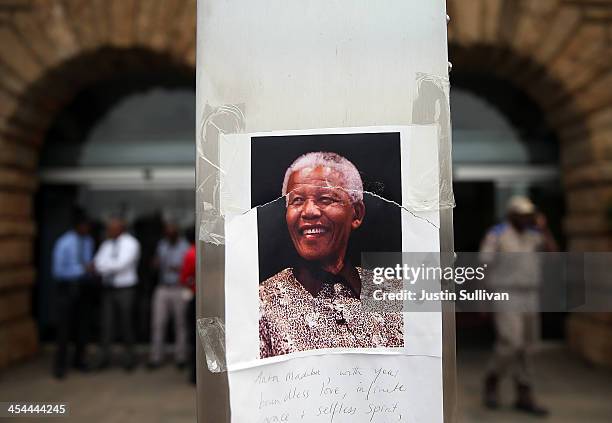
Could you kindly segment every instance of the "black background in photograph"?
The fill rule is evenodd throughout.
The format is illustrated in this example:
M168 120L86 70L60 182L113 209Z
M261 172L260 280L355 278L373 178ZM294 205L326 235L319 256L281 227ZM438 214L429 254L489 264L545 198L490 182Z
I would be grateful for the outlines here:
M251 207L260 206L281 197L282 185L287 168L300 156L308 152L325 151L334 152L343 156L353 163L360 172L364 185L364 190L372 192L384 198L401 204L401 174L400 137L399 133L366 133L360 134L308 135L263 137L253 137L251 145ZM399 207L365 193L364 200L366 210L364 222L351 236L347 256L354 265L360 265L361 252L401 252L401 215ZM285 199L281 199L258 209L258 238L259 272L260 281L264 281L285 268L294 266L295 261L298 257L288 233L285 218Z

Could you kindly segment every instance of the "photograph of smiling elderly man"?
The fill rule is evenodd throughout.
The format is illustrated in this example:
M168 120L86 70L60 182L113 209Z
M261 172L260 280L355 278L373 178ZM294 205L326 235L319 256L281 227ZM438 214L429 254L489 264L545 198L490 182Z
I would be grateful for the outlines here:
M286 232L290 241L288 248L294 250L294 256L284 268L261 282L259 289L260 310L259 331L261 359L294 352L326 348L391 348L404 346L403 315L399 312L373 312L363 308L360 298L362 286L372 281L372 271L359 267L355 252L348 254L352 239L366 221L368 214L364 193L364 183L357 167L345 157L333 151L308 151L300 155L286 168L284 178L280 184L284 214L280 219L278 232ZM367 239L362 240L358 250L385 249L384 245L368 245ZM375 196L369 202L383 201Z

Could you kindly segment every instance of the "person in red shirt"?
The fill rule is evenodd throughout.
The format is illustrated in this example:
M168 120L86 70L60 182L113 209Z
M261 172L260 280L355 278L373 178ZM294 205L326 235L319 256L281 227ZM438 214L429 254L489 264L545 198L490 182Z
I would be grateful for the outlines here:
M195 297L196 283L196 257L195 234L194 227L190 227L186 232L186 237L190 244L189 248L184 256L183 263L180 274L180 283L184 286L190 289L192 294L187 307L187 316L186 320L188 327L189 338L191 354L189 359L190 375L190 382L196 384L196 301Z
M196 249L194 242L187 251L184 257L183 263L180 276L180 281L182 285L188 288L195 294L195 287Z

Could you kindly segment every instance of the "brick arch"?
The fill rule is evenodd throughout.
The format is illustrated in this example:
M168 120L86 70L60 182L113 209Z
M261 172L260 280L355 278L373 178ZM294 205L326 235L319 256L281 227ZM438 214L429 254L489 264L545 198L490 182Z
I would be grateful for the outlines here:
M451 74L451 83L453 87L466 89L483 98L496 107L514 126L528 137L533 136L543 137L555 142L559 142L558 134L553 131L552 124L547 118L550 114L545 108L545 103L530 90L531 86L516 78L516 72L511 71L506 67L491 63L490 57L503 57L506 61L511 58L517 68L529 68L536 69L541 74L545 75L547 69L539 68L527 57L522 57L516 53L507 49L489 45L476 45L465 47L450 43L449 48L449 55L452 59L453 67ZM562 84L552 78L543 78L547 86L557 93L564 90Z
M195 14L196 0L172 0L162 1L125 0L81 1L13 0L0 8L0 43L3 47L0 57L0 172L0 344L9 347L0 349L0 368L34 353L37 348L36 328L31 317L31 288L35 279L33 260L33 241L36 231L33 215L33 196L37 188L37 168L39 152L47 131L58 114L81 89L99 81L132 73L163 72L169 69L187 74L195 80Z
M541 0L536 2L525 0L476 0L472 1L448 0L450 57L454 71L487 73L508 81L524 92L539 105L547 122L560 140L562 178L569 212L564 223L570 249L593 251L612 249L612 224L609 220L609 211L612 205L612 1Z
M591 1L587 0L446 0L451 21L449 28L450 58L458 72L489 73L508 81L523 91L539 105L548 124L555 132L560 143L562 177L566 200L567 210L564 226L570 250L585 251L612 251L612 0ZM567 321L567 342L572 349L591 362L612 368L612 313L573 313Z
M183 88L195 90L194 68L177 61L165 54L141 48L121 49L105 47L97 50L85 53L64 63L47 78L40 80L33 89L37 90L53 84L54 77L86 66L93 69L102 69L92 75L74 75L71 90L65 90L61 104L48 113L49 121L44 127L43 144L53 140L84 142L93 127L117 102L132 94L148 90L153 87L168 88ZM53 143L43 146L40 151L43 156L47 148L53 148Z

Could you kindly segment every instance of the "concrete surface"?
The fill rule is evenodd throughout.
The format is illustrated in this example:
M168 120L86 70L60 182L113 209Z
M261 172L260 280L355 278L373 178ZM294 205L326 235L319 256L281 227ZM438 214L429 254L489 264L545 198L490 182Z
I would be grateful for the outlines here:
M195 388L186 382L186 372L169 365L152 372L142 366L128 374L118 367L95 373L70 373L65 380L57 381L49 374L52 353L47 349L38 359L15 366L0 373L0 401L36 401L51 402L68 401L70 408L70 417L61 419L67 421L95 423L138 422L157 423L167 422L178 423L195 422ZM574 357L561 345L551 345L537 355L538 395L542 403L551 409L552 415L544 420L527 417L512 410L513 392L509 381L504 386L504 407L499 411L493 412L482 409L480 405L481 383L488 354L483 348L472 348L458 352L458 377L460 414L464 423L481 422L513 423L543 421L558 423L612 423L612 372L588 366ZM1 421L37 422L42 420L20 417ZM59 418L45 421L60 421Z

